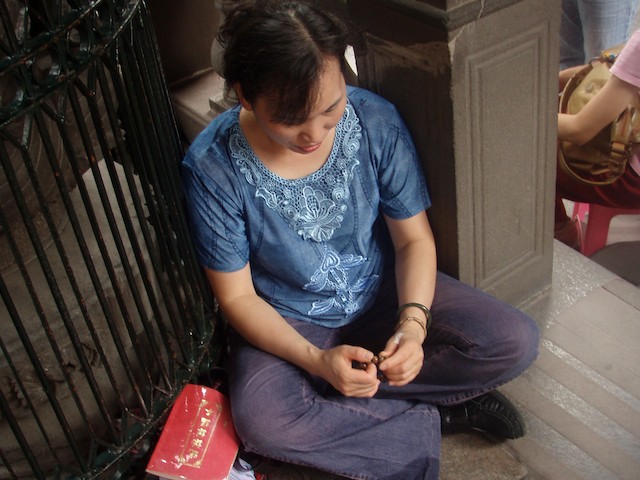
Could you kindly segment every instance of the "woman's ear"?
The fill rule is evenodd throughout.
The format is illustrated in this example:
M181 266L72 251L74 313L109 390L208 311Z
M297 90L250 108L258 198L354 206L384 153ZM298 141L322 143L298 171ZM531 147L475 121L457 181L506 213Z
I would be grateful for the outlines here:
M233 87L235 91L237 99L243 108L248 111L252 111L252 107L251 105L246 99L243 95L241 86L239 83L235 83Z

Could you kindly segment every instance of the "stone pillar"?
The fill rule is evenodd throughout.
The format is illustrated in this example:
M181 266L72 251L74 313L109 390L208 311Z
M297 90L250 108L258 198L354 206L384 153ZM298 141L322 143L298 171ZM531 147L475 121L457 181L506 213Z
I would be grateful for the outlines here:
M428 211L437 240L440 269L519 307L545 291L551 284L552 263L558 56L559 0L347 0L350 17L361 33L355 47L360 85L381 94L397 105L409 126L421 155L434 206Z

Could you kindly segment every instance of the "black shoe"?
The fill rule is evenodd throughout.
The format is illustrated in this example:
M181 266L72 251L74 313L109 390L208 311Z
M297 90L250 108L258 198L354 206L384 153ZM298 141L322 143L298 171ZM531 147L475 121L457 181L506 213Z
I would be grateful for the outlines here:
M440 405L441 424L442 434L455 433L470 430L478 430L490 433L498 437L514 439L524 436L525 426L524 420L513 404L505 397L497 391L492 391L458 405L444 407Z

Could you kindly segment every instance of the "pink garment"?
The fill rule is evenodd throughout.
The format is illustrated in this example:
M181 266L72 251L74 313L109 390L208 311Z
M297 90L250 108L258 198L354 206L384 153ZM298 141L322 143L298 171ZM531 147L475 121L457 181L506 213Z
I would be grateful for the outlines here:
M636 30L632 35L619 55L611 69L611 73L622 80L636 86L640 89L640 30ZM640 151L636 151L629 161L629 166L640 176Z
M640 90L640 30L636 30L630 38L619 55L611 69L611 73L615 75L619 78L638 87Z

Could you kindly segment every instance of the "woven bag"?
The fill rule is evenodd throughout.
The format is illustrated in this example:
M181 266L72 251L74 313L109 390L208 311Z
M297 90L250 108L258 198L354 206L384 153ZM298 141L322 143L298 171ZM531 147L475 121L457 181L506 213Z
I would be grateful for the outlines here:
M559 142L558 153L559 164L571 177L582 183L592 185L607 185L616 181L624 172L631 154L640 146L640 96L635 95L630 105L620 114L618 118L597 134L593 139L581 146L565 141ZM610 68L624 45L621 45L607 51L580 70L568 81L560 97L559 108L560 113L576 114L589 102L611 77Z

